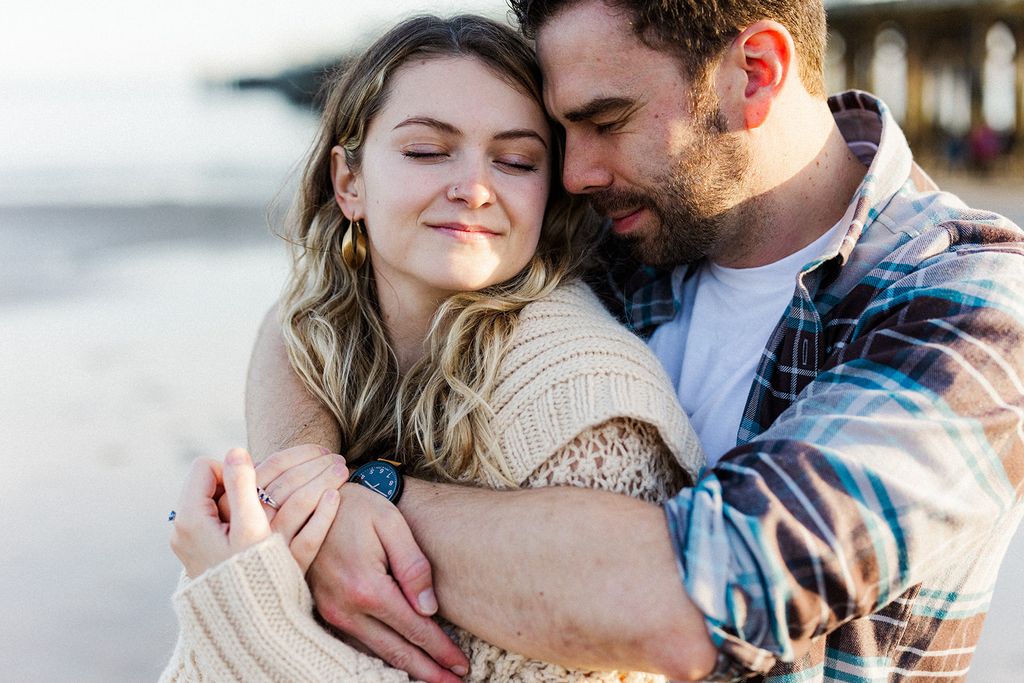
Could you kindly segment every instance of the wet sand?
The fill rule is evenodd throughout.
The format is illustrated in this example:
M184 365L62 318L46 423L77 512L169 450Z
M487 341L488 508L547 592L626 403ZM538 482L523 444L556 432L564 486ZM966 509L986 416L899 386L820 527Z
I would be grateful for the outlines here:
M244 444L242 401L247 358L259 319L276 295L285 272L284 251L264 227L260 207L0 209L0 240L6 264L0 276L0 377L4 378L0 412L4 426L2 518L12 543L0 557L0 644L0 670L7 681L154 681L173 646L176 631L168 599L179 569L167 546L168 516L189 461L200 455L220 456L231 446Z
M174 645L175 625L168 598L178 573L177 563L167 547L167 515L189 462L198 455L221 456L229 447L244 443L242 400L247 357L260 318L279 290L286 271L285 250L266 228L261 206L174 207L31 209L0 208L0 345L0 418L3 482L0 510L9 542L0 557L0 670L7 681L154 681ZM1016 679L1024 667L1024 643L1018 625L1024 602L1024 537L1019 533L1011 547L969 681L981 683ZM955 184L969 201L1024 221L1019 183L959 181Z

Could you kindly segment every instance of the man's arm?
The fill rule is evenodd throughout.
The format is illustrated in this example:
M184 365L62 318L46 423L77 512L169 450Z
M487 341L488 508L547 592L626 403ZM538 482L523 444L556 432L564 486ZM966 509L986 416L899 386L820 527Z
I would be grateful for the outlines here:
M446 616L484 638L535 658L585 667L659 671L681 679L699 676L710 669L715 657L703 620L683 592L661 508L618 495L564 488L509 493L430 484L410 479L400 507L431 560ZM250 448L261 457L297 443L319 443L336 450L340 437L333 416L308 392L290 366L273 308L264 319L250 362L246 398L246 414ZM396 633L417 631L420 646L450 668L460 663L410 612L400 591L367 590L368 585L380 586L379 558L366 551L365 558L345 557L345 562L362 559L365 567L344 572L345 584L338 587L338 577L327 577L328 552L310 574L321 612L340 627L357 622L352 607L336 608L338 604L357 605L383 623L390 623ZM344 495L341 513L347 524L336 524L326 545L367 546L358 525L394 530L397 524L369 496ZM424 572L416 542L393 531L384 542L392 573L402 581L406 596L417 596L432 585L429 564ZM400 644L393 633L383 637L385 644L367 643L376 650L387 650L389 662L422 661L423 651L411 644ZM380 605L384 594L404 604ZM344 542L342 533L362 540Z
M636 670L663 673L680 680L700 680L712 669L717 655L702 617L683 590L664 515L661 507L616 494L570 487L559 487L503 492L409 480L400 508L434 566L434 581L444 616L484 639L533 658L577 668Z
M666 510L686 588L706 617L713 636L723 651L752 670L799 658L801 644L870 614L875 624L913 619L939 621L928 626L943 634L971 632L986 608L969 600L990 590L1006 546L1020 520L1024 485L1024 318L1024 258L1020 241L988 250L969 243L955 253L937 256L893 282L867 301L854 298L842 305L868 307L858 312L833 311L835 318L849 322L846 334L833 337L830 363L756 439L732 451L692 489L667 502ZM837 660L863 650L841 651L831 642ZM784 386L770 386L768 396L785 396Z
M261 325L250 361L247 378L245 410L249 449L256 461L260 461L276 451L303 443L316 443L337 452L340 445L340 432L336 421L328 409L308 391L291 366L280 332L276 305L267 312Z
M970 250L939 260L891 285L860 318L862 323L836 351L839 363L816 378L762 436L733 452L699 482L666 505L669 530L659 509L598 492L560 489L514 492L467 490L411 482L400 508L432 562L442 611L456 623L502 647L565 664L655 669L683 679L706 671L713 652L705 628L710 629L716 644L749 669L765 670L776 658L793 661L811 639L890 604L912 586L925 584L953 596L941 577L969 569L958 564L980 558L994 568L1019 515L1024 477L1024 319L1019 246L986 255ZM679 588L678 565L687 591Z

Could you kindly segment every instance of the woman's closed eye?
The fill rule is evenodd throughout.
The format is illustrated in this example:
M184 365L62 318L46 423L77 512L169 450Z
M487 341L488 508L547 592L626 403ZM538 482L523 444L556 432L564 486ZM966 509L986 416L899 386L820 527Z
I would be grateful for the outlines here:
M505 171L515 173L531 173L538 171L538 164L529 157L521 155L503 155L493 159L493 163ZM445 160L451 156L449 152L436 148L414 148L402 150L402 155L407 158L419 161L430 162L437 162Z
M412 159L433 161L445 159L449 156L447 152L436 148L415 148L402 151L403 156Z
M537 164L528 158L520 156L503 156L497 158L495 161L496 164L513 172L536 172L538 168Z

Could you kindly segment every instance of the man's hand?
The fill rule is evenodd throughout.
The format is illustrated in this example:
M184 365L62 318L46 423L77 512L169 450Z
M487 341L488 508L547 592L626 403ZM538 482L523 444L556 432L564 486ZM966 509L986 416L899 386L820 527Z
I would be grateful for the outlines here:
M318 610L325 620L360 641L389 664L405 671L415 678L430 682L454 683L468 672L468 659L430 617L438 609L432 586L431 567L398 509L383 497L358 484L348 484L341 487L341 505L334 525L309 571L308 578Z

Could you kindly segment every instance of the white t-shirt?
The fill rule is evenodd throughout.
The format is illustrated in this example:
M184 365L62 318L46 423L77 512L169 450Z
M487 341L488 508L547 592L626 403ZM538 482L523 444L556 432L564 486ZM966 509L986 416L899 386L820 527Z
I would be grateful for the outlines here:
M795 290L797 276L806 264L822 254L838 230L849 222L842 220L813 243L778 261L764 266L744 269L726 268L707 261L684 283L687 266L677 266L672 275L673 291L682 304L675 318L659 326L647 343L662 363L672 380L681 404L688 415L711 464L735 446L744 408L764 349L790 303Z

